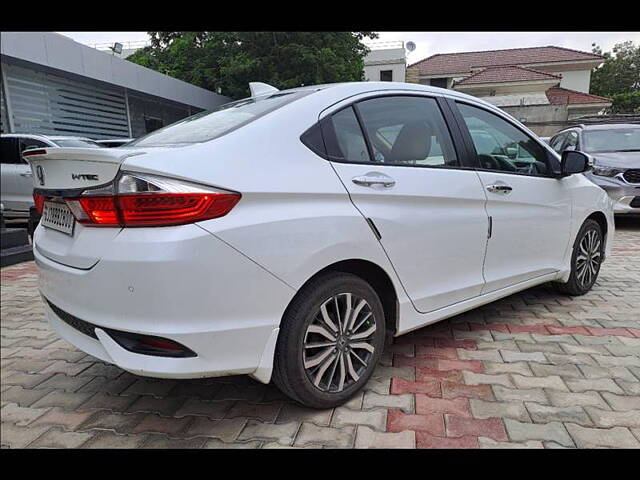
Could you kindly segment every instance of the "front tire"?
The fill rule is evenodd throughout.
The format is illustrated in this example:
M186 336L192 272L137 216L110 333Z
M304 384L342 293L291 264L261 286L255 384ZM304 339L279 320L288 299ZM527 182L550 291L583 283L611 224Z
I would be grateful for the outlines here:
M571 262L571 273L567 283L556 283L556 289L561 293L576 296L582 295L588 292L596 282L599 272L604 253L604 241L602 231L600 225L595 221L591 219L587 219L582 226L577 235L574 243Z
M275 354L273 379L276 385L288 396L300 404L314 408L331 408L343 404L365 385L371 376L381 356L385 338L385 326L384 311L380 300L374 289L359 276L343 272L331 272L321 275L309 282L294 299L283 317Z

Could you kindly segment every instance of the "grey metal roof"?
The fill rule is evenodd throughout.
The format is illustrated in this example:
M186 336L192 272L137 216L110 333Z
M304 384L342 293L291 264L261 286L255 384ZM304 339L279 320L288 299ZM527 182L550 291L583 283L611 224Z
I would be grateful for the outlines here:
M86 46L60 34L48 32L1 32L0 53L5 56L73 74L192 106L204 109L212 109L230 100L228 98L207 90L138 65L105 52Z

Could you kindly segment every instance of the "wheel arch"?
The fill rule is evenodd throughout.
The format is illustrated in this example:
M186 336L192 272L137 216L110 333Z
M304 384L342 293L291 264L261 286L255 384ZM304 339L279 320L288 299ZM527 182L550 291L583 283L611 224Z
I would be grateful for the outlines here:
M337 261L323 268L308 278L300 288L299 291L303 289L306 285L319 276L328 272L339 272L350 273L359 277L368 282L378 295L381 301L385 315L386 324L386 328L392 335L395 334L398 328L399 310L398 297L396 289L390 276L384 269L374 262L367 260L354 258ZM286 315L289 305L282 316ZM293 304L293 298L289 304Z

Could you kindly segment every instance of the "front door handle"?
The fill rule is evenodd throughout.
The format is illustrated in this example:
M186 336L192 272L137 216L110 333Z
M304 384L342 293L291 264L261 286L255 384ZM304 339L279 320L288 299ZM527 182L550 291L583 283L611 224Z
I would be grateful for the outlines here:
M370 172L364 175L353 177L352 182L357 185L371 187L369 186L380 185L387 188L391 187L395 185L395 180L387 175L380 173Z
M513 189L511 186L502 184L493 184L486 187L487 190L492 193L504 194L505 195L510 193Z
M20 176L25 177L31 177L33 176L32 172L28 171L30 172L26 172L20 173Z

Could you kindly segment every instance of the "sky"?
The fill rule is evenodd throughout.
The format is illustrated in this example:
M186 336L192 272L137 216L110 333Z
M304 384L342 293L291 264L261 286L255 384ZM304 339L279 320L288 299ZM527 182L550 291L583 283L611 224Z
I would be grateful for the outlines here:
M416 49L407 55L407 60L410 64L437 53L445 53L553 45L590 52L594 41L600 45L604 51L610 51L616 43L631 40L640 46L640 32L379 32L380 37L376 42L387 41L413 41L416 45ZM90 45L98 43L133 42L148 40L147 32L58 32L82 43Z

